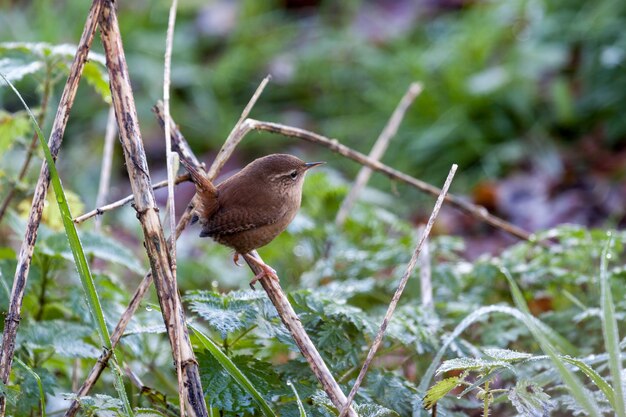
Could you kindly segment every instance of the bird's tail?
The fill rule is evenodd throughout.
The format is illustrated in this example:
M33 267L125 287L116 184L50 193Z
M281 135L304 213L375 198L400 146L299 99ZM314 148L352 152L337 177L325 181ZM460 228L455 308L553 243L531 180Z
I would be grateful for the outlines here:
M180 158L180 161L185 168L189 173L196 187L196 192L200 198L195 207L195 218L199 218L201 221L209 218L213 213L217 207L217 189L207 177L204 171L198 169L183 158Z

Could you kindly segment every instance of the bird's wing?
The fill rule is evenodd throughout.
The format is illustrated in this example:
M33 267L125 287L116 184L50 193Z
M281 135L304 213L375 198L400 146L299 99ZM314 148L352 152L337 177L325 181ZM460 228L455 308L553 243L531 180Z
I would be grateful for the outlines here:
M216 236L236 233L257 228L277 222L284 217L288 209L284 204L270 202L257 190L250 190L250 187L242 187L235 181L226 181L218 186L218 207L214 214L208 218L201 232L201 236Z

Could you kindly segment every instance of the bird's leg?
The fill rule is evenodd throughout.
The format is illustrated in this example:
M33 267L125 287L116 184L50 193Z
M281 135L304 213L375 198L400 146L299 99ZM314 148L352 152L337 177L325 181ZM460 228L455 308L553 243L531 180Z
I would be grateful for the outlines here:
M252 279L250 283L250 287L254 289L254 284L261 279L265 277L272 279L279 280L275 270L261 260L255 257L248 253L242 255L246 260L250 261L255 264L261 268L261 272L260 272Z

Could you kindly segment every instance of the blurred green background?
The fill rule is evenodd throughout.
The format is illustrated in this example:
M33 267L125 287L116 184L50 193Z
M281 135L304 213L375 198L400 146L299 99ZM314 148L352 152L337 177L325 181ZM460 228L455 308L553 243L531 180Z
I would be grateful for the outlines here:
M626 49L626 3L622 1L534 0L483 1L443 0L401 1L213 1L181 0L174 42L171 112L196 152L208 162L222 143L261 79L268 73L274 77L250 116L298 126L332 137L367 154L410 82L421 81L425 90L410 109L383 161L434 184L441 184L452 162L461 165L453 187L455 192L468 195L495 212L533 230L568 221L595 225L606 222L619 226L623 220L624 141L626 130L626 72L624 68ZM162 96L163 58L169 1L118 2L121 28L151 169L157 178L163 178L164 140L149 108ZM0 40L77 44L90 2L41 0L28 2L4 2L0 16ZM101 98L83 85L71 117L60 164L63 174L79 163L85 174L65 179L88 202L95 199L107 109ZM328 166L352 178L360 167L322 149L272 135L252 134L243 142L230 169L238 167L258 156L279 151L302 153L308 158L328 160ZM17 84L35 108L40 101L41 73ZM13 95L4 88L0 90L0 106L12 112L21 109ZM125 173L118 148L113 184L121 188ZM598 207L584 209L590 193L607 186ZM527 212L561 213L545 221L528 220ZM395 190L387 179L375 175L372 184L386 191ZM569 200L542 203L563 191L573 191ZM19 168L18 162L3 161L8 178ZM516 182L493 185L521 172L523 185ZM53 101L56 105L64 79L55 84ZM402 190L411 202L420 196L415 192ZM518 199L531 205L519 213ZM49 128L55 105L46 114ZM101 43L96 38L93 49L101 52ZM128 191L117 188L117 196Z

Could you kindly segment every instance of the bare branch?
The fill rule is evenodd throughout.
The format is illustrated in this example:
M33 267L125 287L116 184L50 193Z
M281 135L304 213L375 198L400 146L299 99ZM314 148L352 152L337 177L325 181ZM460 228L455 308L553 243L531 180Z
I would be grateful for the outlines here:
M117 129L114 109L112 105L109 110L106 127L100 178L96 202L96 207L102 206L105 202L107 198L109 189L112 163L114 147L114 143L116 136ZM96 218L95 224L96 230L100 228L101 224L101 218Z
M382 173L391 178L407 184L419 190L437 197L441 190L431 185L392 168L368 157L340 143L335 139L331 139L316 133L302 129L275 123L248 119L241 125L249 130L242 133L243 137L251 130L265 131L298 138L321 145L341 155L353 160L374 170ZM524 230L500 218L489 213L486 208L471 203L458 196L448 194L445 199L449 204L472 216L481 220L495 227L524 240L531 240L530 234Z
M406 112L415 99L422 91L422 85L417 82L413 82L409 87L396 108L388 122L376 141L369 155L370 159L379 161L384 154L391 140L396 134ZM340 227L344 224L347 217L362 190L366 185L372 173L372 169L364 165L359 172L353 185L340 207L335 220L336 225Z
M452 166L426 226L408 264L397 289L393 296L390 304L360 372L348 397L347 403L342 410L339 417L343 417L347 415L348 410L347 406L351 404L383 339L384 334L406 285L417 263L422 248L428 237L442 205L457 168L456 163Z
M284 325L286 326L305 359L331 401L339 411L344 408L344 404L348 404L345 409L348 414L352 417L357 417L356 413L348 403L345 395L334 378L309 337L283 291L278 280L272 279L265 276L259 281L276 309ZM255 275L262 272L261 266L244 256L244 258ZM263 262L261 258L255 250L250 254Z
M422 306L427 309L433 309L432 276L430 257L430 253L429 242L426 238L418 260L420 267L420 291ZM419 226L418 233L420 236L424 234L425 226Z
M0 351L0 381L6 385L10 373L14 352L17 330L20 320L20 313L29 270L37 236L38 227L40 223L44 204L50 180L48 165L43 161L33 199L24 237L18 257L16 271L13 283L9 308L5 318L5 325L3 334L2 347ZM88 15L70 71L57 110L48 144L52 155L55 160L58 155L70 110L73 104L81 75L92 43L101 9L101 0L94 0ZM6 407L6 397L0 396L0 416L4 416Z
M175 173L174 164L174 154L172 150L170 126L170 92L171 60L172 48L178 0L172 0L172 2L169 13L164 62L163 96L165 119L165 127L164 132L166 147L167 185L167 199L168 219L170 234L168 241L168 245L170 253L170 263L174 282L176 282L176 272L177 268L176 253L176 226L175 211L174 178ZM176 369L178 384L179 403L184 404L184 395L183 378L181 366L182 361L181 354L181 339L180 330L182 326L179 315L175 315L176 325L174 325L177 349L175 349L176 359ZM180 406L180 416L184 417L184 407ZM174 310L182 311L182 305L176 305ZM174 297L175 302L180 304L180 297Z
M267 75L260 84L244 109L239 119L231 131L219 152L218 153L213 164L208 172L208 178L212 180L217 177L217 172L221 171L225 162L232 154L234 150L238 145L243 137L240 133L246 130L242 126L242 125L259 98L268 83L271 79L271 75Z
M185 395L185 408L191 417L207 417L208 413L204 400L200 379L198 365L191 346L176 282L171 265L172 261L167 246L160 220L158 215L139 126L136 109L116 15L112 0L103 0L103 8L99 23L109 76L114 108L120 129L120 137L131 186L134 196L134 206L144 234L144 243L150 262L154 281L165 325L167 330L175 365L182 367ZM180 336L180 347L178 341Z
M107 212L123 206L133 201L134 195L131 194L121 199L106 205L97 208L91 211L77 217L73 219L73 223L79 224L91 218L96 216L101 215ZM174 182L176 185L185 182L190 181L190 174L184 174L177 177ZM153 185L152 188L154 190L162 188L167 186L168 182L167 180L163 180Z

